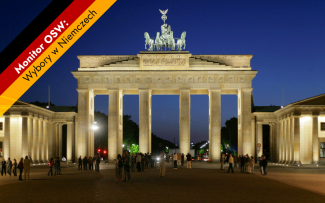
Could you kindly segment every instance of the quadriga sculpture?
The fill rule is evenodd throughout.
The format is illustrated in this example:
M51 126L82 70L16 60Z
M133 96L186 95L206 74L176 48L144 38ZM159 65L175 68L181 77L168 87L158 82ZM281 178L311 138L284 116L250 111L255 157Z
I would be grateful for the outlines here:
M158 51L162 50L163 44L162 40L160 38L160 34L161 33L157 32L156 39L155 38L155 43L157 51Z
M155 44L153 39L151 39L148 33L149 32L145 32L144 34L145 40L145 49L146 49L149 51L153 51L154 47ZM148 49L147 48L146 46L149 45Z
M183 44L184 46L184 50L186 45L185 42L186 32L185 31L181 34L181 38L177 38L177 51L181 51L182 49Z

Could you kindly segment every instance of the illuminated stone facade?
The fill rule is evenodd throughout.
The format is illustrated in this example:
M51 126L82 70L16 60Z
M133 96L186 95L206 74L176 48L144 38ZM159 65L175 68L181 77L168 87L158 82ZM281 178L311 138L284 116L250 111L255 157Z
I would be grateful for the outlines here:
M252 130L253 135L256 139L252 141L254 144L257 156L261 156L263 151L263 137L262 126L263 124L270 125L270 159L275 162L283 164L293 164L297 165L304 164L317 164L325 159L325 155L320 147L323 142L325 145L325 94L299 101L288 105L273 112L254 112L252 115ZM258 143L261 143L261 149L258 149Z
M4 115L0 117L0 122L1 126L0 133L0 142L2 142L2 157L7 160L10 156L11 160L15 158L18 162L20 158L30 155L34 163L40 163L47 162L50 158L57 157L62 157L62 126L67 124L67 160L70 161L74 160L75 130L76 112L56 112L51 109L63 110L69 110L69 107L52 107L48 109L40 107L20 101L17 101Z
M85 156L92 156L94 152L93 148L94 144L92 127L94 120L94 100L96 95L109 95L108 144L108 158L111 162L117 155L122 153L123 130L123 95L139 95L139 150L144 153L151 152L151 101L152 95L180 95L179 102L180 116L179 120L180 152L186 154L190 151L190 111L191 107L190 96L196 94L209 95L209 122L210 160L214 162L220 162L221 124L221 94L232 94L238 96L238 113L239 121L238 126L239 154L252 153L251 112L251 101L252 81L258 71L253 71L250 65L251 55L192 55L186 51L175 51L153 52L146 51L136 55L88 55L78 56L80 66L77 71L71 72L78 81L78 101L77 148L78 155Z

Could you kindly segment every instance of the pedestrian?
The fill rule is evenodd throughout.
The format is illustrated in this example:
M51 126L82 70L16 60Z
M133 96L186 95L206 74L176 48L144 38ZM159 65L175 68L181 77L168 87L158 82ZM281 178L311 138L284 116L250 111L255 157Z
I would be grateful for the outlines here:
M115 162L115 167L116 165L115 170L116 182L122 182L122 174L123 166L123 162L122 158L120 154L119 155L118 153L117 158Z
M87 162L87 158L86 155L83 159L83 164L84 170L87 170L87 166L88 160Z
M59 158L55 157L54 162L54 174L55 176L58 175L58 159Z
M164 151L162 151L159 157L160 171L160 177L164 177L165 175L165 162L164 155Z
M145 159L144 154L140 153L141 157L141 169L144 173L144 169L145 167L144 168Z
M225 154L222 154L220 162L221 164L221 170L224 170L225 156Z
M12 160L11 162L10 158L8 158L7 165L8 169L7 167L8 171L8 173L11 177L12 165Z
M99 172L99 168L100 160L99 154L96 158L96 162L95 160L96 164L95 162L95 168L97 172Z
M177 169L177 159L178 157L176 153L174 153L173 157L174 165L174 169Z
M228 173L230 172L230 168L232 171L232 173L234 173L233 166L234 160L231 154L229 156L229 161L228 159L229 166L227 174Z
M177 155L177 164L180 165L181 163L181 154L179 152Z
M78 160L78 170L82 170L82 160L81 155Z
M245 157L246 156L242 155L241 160L241 172L245 172Z
M264 175L263 166L262 160L259 156L259 161L260 171L262 175Z
M28 180L29 180L30 169L30 165L31 159L28 159L28 156L25 156L24 163L24 167L23 165L24 170L24 174L25 180L26 182L26 175Z
M245 158L245 170L246 168L245 172L248 173L249 173L250 167L250 158L248 154L247 154Z
M255 161L252 155L251 157L250 163L251 165L251 170L254 175L254 167Z
M93 170L93 160L90 156L88 159L89 170Z
M52 172L53 164L53 159L52 157L48 163L50 170L49 168L48 177L51 172L51 176L53 176L53 170Z
M135 172L136 160L135 154L133 153L132 152L131 161L131 171L134 172Z
M6 162L4 158L2 161L2 167L1 176L3 176L3 171L5 174L6 177Z
M264 175L268 175L267 174L266 170L267 164L266 156L264 154L262 157L262 164Z
M237 159L239 169L240 167L241 169L241 155L239 155Z
M19 182L20 181L24 180L22 178L22 172L24 168L23 160L23 156L20 160L19 165L18 163L18 167L20 172L19 178Z
M182 152L181 157L181 164L183 167L184 163L184 154Z
M170 155L168 154L167 153L166 158L167 163L169 163Z
M192 157L190 153L187 153L186 157L187 159L187 169L190 168L191 170L191 167Z
M12 168L14 176L17 176L17 162L15 158L12 164Z
M130 156L128 151L126 149L124 156L124 175L125 173L124 181L125 183L128 179L128 181L131 181L130 172Z

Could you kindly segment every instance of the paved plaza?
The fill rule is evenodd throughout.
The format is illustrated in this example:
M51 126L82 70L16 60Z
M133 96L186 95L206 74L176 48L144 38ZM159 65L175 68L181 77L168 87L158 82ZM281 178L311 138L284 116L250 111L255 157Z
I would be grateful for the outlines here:
M31 169L30 180L24 181L18 181L18 177L11 176L4 176L0 177L0 188L2 200L12 200L20 202L220 202L224 201L231 202L324 202L325 198L325 166L307 166L299 167L270 165L267 169L269 175L265 176L260 175L258 167L255 167L255 174L242 174L237 167L234 173L226 173L226 170L220 170L220 164L193 163L191 171L184 166L179 166L177 170L172 169L172 163L166 165L166 177L159 177L159 168L151 168L147 169L143 172L131 172L131 182L126 182L116 183L114 173L114 164L101 164L100 172L90 171L78 171L76 165L62 163L62 175L52 177L47 175L48 167L43 165L33 166Z

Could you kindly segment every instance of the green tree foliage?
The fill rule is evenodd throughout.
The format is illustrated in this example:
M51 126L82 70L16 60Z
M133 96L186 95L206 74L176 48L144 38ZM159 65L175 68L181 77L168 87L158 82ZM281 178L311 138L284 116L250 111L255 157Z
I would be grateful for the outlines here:
M131 144L130 151L131 155L133 153L139 153L139 145L137 145L133 144L132 146Z
M128 150L136 152L139 152L139 126L135 122L131 120L131 115L123 115L123 138L124 150ZM95 114L94 119L97 123L98 129L94 131L95 137L95 154L99 148L102 150L108 150L108 116L96 110ZM152 139L151 137L152 145L152 153L159 153L162 151L167 149L166 146L170 149L179 148L172 143L172 142L162 139L158 137L152 133ZM142 153L147 153L146 151Z
M222 145L229 144L230 149L233 151L237 151L238 135L238 119L234 117L226 121L225 125L227 126L221 128L221 143ZM223 148L224 150L224 145Z
M205 153L205 150L204 149L200 149L199 153L200 155Z
M125 145L124 150L130 149L129 148L133 145L131 144L138 145L139 143L139 128L137 124L131 120L131 116L129 115L124 115L123 118L123 144Z

